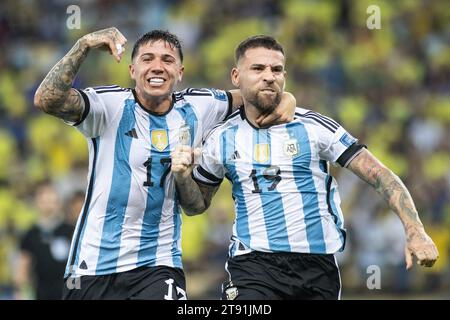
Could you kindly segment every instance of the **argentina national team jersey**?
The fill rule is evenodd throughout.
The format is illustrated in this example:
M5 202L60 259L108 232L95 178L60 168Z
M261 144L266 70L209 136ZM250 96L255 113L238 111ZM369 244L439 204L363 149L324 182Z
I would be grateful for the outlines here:
M225 175L233 184L232 192L235 203L235 219L229 253L231 257L252 251L273 252L293 252L323 254L328 254L343 250L345 239L344 219L340 207L340 200L335 179L328 173L328 163L338 163L344 167L361 150L356 140L335 121L318 113L297 107L293 122L264 129L254 128L245 118L245 112L242 108L227 119L225 123L214 129L204 145L201 165L197 166L193 172L194 179L200 183L218 186Z
M84 100L86 106L81 122L73 124L87 139L89 148L89 165L88 184L85 202L78 220L73 238L65 276L102 275L126 271L142 266L167 266L181 268L181 212L177 198L173 177L170 171L170 154L181 141L194 147L200 146L202 141L216 123L223 120L231 111L231 98L228 92L211 89L188 89L173 94L173 104L168 112L162 115L151 114L141 106L133 90L113 85L79 90Z

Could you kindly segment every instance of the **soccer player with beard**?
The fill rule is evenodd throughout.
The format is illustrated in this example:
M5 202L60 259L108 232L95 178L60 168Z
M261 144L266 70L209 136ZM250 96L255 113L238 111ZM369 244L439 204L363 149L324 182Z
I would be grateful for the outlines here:
M245 40L236 48L236 65L231 74L233 84L241 90L245 107L229 116L225 123L214 129L204 145L201 165L194 168L192 161L192 149L187 146L178 146L172 156L172 169L180 196L180 204L190 216L207 210L213 196L225 176L231 181L236 214L226 268L229 274L229 281L223 285L223 299L339 299L341 288L339 271L334 255L345 248L345 234L344 223L336 181L329 173L328 163L335 163L350 170L377 190L401 220L405 229L407 242L405 249L407 268L411 267L413 254L417 259L419 265L431 267L438 257L437 248L425 231L408 190L396 175L377 160L370 152L335 121L316 112L297 107L293 122L263 128L255 121L262 115L274 112L285 86L285 57L283 47L274 39L267 36L255 36Z

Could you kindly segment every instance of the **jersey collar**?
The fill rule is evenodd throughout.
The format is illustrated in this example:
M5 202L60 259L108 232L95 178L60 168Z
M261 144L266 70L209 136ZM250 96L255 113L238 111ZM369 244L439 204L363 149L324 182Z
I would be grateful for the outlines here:
M169 108L166 112L162 113L159 113L153 112L147 109L143 106L139 100L135 91L135 89L132 89L132 92L136 103L146 112L154 116L164 116L166 115L172 110L175 103L175 96L173 92L172 95L172 99L171 104Z

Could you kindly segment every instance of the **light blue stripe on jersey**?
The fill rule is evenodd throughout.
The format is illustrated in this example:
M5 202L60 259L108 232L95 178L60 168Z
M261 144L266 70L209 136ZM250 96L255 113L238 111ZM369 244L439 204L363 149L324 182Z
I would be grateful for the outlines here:
M76 270L79 263L79 255L81 248L81 244L84 237L85 227L86 229L87 221L89 216L90 208L83 207L81 212L86 212L86 217L80 221L81 233L80 233L77 247L72 250L71 256L69 256L65 274L64 277L68 276L70 272ZM100 137L91 139L93 144L94 144L93 148L95 152L93 157L93 161L92 168L90 186L89 184L88 192L92 197L92 192L95 181L95 171L96 171L98 155L99 151ZM72 259L72 254L75 254L75 259L72 267L70 264ZM89 203L85 202L84 206L90 206L90 200ZM86 196L89 197L89 194Z
M250 243L250 238L248 222L248 213L246 205L241 182L238 175L234 161L232 160L232 156L235 150L236 141L235 141L238 128L237 124L227 129L221 133L220 142L220 147L222 160L225 167L228 170L229 176L232 182L232 192L236 202L236 215L237 227L236 232L239 240L249 247Z
M314 182L311 169L311 153L310 142L307 131L302 123L295 122L297 123L290 123L286 125L290 138L294 138L298 140L299 156L293 159L293 168L295 181L297 188L301 195L303 204L304 219L306 227L307 240L310 248L310 253L326 253L326 248L324 239L323 230L318 201L317 191Z
M271 163L271 138L267 130L262 129L260 130L253 130L253 145L260 144L262 145L267 144L269 149L268 160L268 164L263 164L253 161L253 169L256 170L256 174L258 178L258 183L262 192L259 194L261 202L264 218L269 247L271 251L291 252L287 230L282 199L281 194L275 190L269 191L268 188L273 184L275 180L266 180L263 175L264 170L268 168Z
M126 102L117 131L116 136L114 155L114 163L111 187L105 214L102 236L96 270L97 274L102 274L115 272L120 249L120 243L123 223L128 202L131 180L131 168L129 164L129 159L132 137L126 135L125 133L134 128L135 124L134 110L135 104L134 100L128 99Z
M166 164L162 168L161 159L164 158L168 158L170 155L170 144L168 131L167 132L167 147L162 151L157 150L152 143L151 154L151 180L154 186L148 186L147 201L143 219L140 243L140 247L137 266L149 265L149 262L156 262L156 256L158 244L159 231L159 227L165 195L164 188L160 186L162 176L165 170ZM151 137L152 130L168 130L165 116L159 116L149 115L149 129Z
M175 194L174 209L173 207L174 213L173 218L175 230L173 237L172 254L173 263L174 267L182 268L181 252L179 246L179 242L181 231L181 227L182 221L180 209L178 201L178 196L175 190Z
M191 136L190 146L193 146L193 144L196 132L198 122L197 117L193 109L191 104L188 103L183 106L183 108L178 108L176 109L180 114L187 124L189 125L190 129L190 138Z
M342 229L343 225L342 221L340 217L339 212L335 203L334 198L335 189L330 189L329 199L332 213L336 221L336 223L338 230L340 239L343 246L345 241ZM333 178L329 175L327 175L326 181L326 185L328 185L329 181L329 179Z

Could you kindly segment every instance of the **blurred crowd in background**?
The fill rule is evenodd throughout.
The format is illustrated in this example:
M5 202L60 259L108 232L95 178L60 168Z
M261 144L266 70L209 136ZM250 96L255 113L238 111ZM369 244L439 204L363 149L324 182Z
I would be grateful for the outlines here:
M287 90L294 94L300 106L320 112L338 121L384 163L400 176L411 192L424 225L438 247L441 256L433 269L415 268L406 273L404 259L404 233L400 221L373 190L345 169L332 168L339 185L348 236L346 250L338 254L343 286L343 297L413 297L450 298L450 81L450 2L444 1L406 0L402 1L330 0L317 1L299 0L156 0L152 1L86 0L5 0L0 5L0 127L0 299L36 298L32 272L27 283L18 275L24 235L37 223L43 213L35 196L37 186L44 180L51 181L59 197L58 216L72 227L82 204L72 202L86 188L88 163L86 142L82 135L59 120L41 113L33 107L33 94L45 75L83 34L112 26L117 27L128 39L125 56L120 64L103 52L91 52L81 68L75 83L76 87L116 84L125 87L134 87L127 72L132 46L138 36L154 28L167 29L181 38L185 54L183 87L209 87L231 89L230 73L235 46L248 35L269 34L276 37L285 47L287 59ZM183 217L183 245L188 294L191 299L217 299L225 276L224 268L233 218L233 206L229 184L225 181L207 214L195 217ZM369 30L366 25L368 6L373 4L381 9L381 29ZM77 4L81 10L81 29L68 29L67 24L67 6ZM375 264L381 272L381 290L369 290L366 284Z

